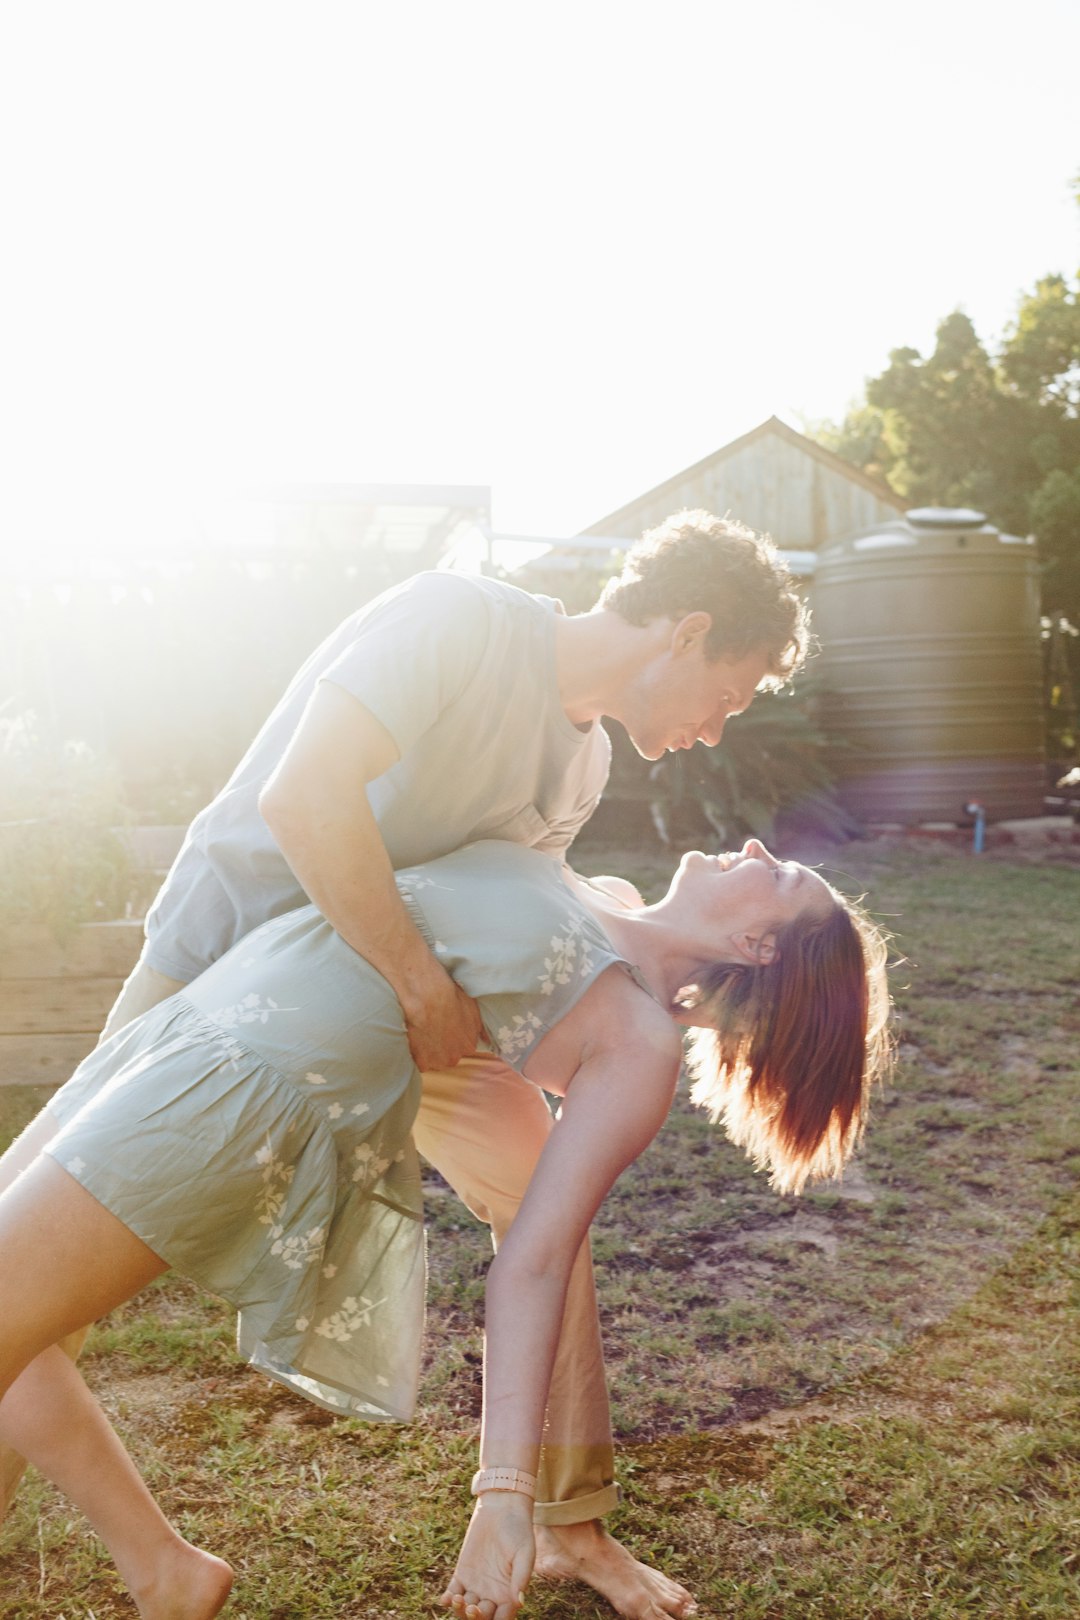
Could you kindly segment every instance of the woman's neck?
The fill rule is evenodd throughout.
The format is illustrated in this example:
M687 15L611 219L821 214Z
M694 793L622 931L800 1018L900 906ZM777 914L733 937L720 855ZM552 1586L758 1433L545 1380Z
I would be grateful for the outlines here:
M638 970L657 999L670 1009L679 990L693 982L705 961L701 953L688 948L685 931L668 919L664 901L652 906L633 907L567 868L573 891L601 925L618 953Z

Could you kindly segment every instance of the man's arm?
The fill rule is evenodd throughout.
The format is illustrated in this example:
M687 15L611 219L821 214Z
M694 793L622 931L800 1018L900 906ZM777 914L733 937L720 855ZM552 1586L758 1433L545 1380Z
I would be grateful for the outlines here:
M366 787L399 759L395 740L365 706L339 686L325 680L318 685L280 763L260 795L259 810L304 891L342 937L389 981L403 1008L413 1058L421 1070L450 1067L475 1050L483 1034L478 1008L438 963L409 916L395 884L391 863L367 798Z

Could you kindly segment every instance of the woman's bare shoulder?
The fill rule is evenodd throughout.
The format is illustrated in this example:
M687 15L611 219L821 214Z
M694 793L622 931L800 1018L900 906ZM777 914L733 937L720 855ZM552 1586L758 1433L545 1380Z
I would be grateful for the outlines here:
M612 964L600 975L566 1015L540 1040L524 1070L529 1079L560 1096L582 1064L607 1052L625 1058L631 1055L637 1065L668 1071L682 1059L681 1032L665 1009L632 977L624 964Z
M575 874L579 882L584 882L590 887L619 902L621 907L636 910L644 908L645 902L639 891L628 879L615 875L606 875L582 879L579 874Z

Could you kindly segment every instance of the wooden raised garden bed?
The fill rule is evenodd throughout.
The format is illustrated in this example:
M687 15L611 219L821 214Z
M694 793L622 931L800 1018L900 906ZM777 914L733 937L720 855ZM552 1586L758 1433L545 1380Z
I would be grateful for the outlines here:
M62 945L41 924L10 929L0 943L0 1085L26 1084L57 1086L66 1080L83 1057L95 1046L106 1016L138 956L142 941L142 921L136 920L83 925Z
M58 1086L68 1079L77 1065L95 1046L107 1014L138 957L143 939L142 918L82 924L61 944L43 924L0 924L0 1086L20 1084ZM179 847L184 829L170 827L137 828L130 835L136 872L148 881L143 886L151 893Z

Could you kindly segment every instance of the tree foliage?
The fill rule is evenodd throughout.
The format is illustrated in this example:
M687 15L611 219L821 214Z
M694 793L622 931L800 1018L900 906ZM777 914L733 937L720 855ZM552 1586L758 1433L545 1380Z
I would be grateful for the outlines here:
M1036 533L1044 568L1045 610L1080 618L1080 282L1050 275L1026 298L995 356L988 352L965 313L954 311L938 326L934 350L926 358L909 346L892 351L887 368L867 384L865 402L856 406L838 428L824 428L818 436L843 458L879 477L914 504L974 506L1007 532Z
M866 384L866 396L839 426L824 426L817 436L846 460L885 481L915 505L972 505L1009 533L1036 533L1043 562L1045 611L1080 620L1080 278L1046 274L1023 298L996 351L985 346L967 315L956 309L939 326L932 354L924 356L914 348L893 348L885 370Z
M955 310L938 325L934 349L927 357L909 346L892 350L885 370L867 383L865 399L854 406L840 426L824 425L817 437L843 458L884 481L915 505L974 506L1007 533L1034 534L1038 542L1047 633L1052 638L1080 623L1080 278L1050 273L1021 298L1015 317L995 349L984 346L967 314ZM1076 748L1077 738L1063 738L1067 747ZM1080 176L1075 193L1080 204Z

